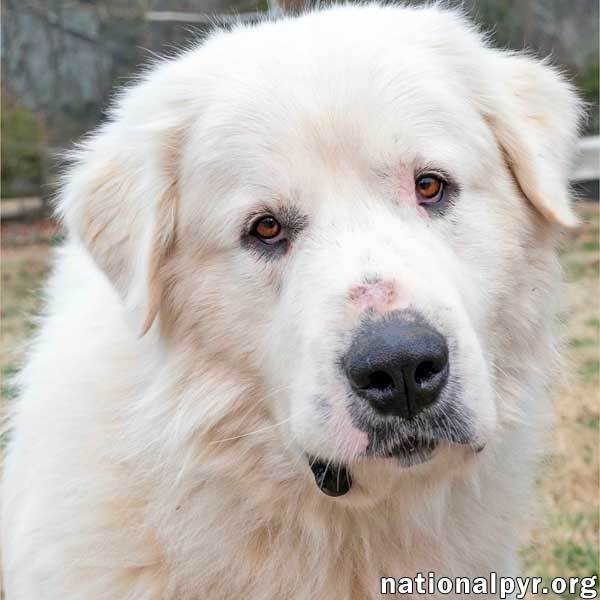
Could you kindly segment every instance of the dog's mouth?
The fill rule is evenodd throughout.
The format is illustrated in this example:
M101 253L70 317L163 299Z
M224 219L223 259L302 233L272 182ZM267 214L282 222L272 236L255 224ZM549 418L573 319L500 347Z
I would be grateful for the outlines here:
M357 457L358 460L384 459L394 461L401 469L412 468L428 462L443 448L460 446L472 450L475 455L484 449L485 443L474 435L475 430L469 413L464 408L460 410L452 403L444 406L444 411L422 413L411 421L391 423L384 419L374 419L372 414L359 413L354 426L368 433L369 442L363 454ZM350 469L351 465L337 463L314 455L308 457L309 464L319 489L328 496L338 497L348 493L353 485Z
M390 447L386 447L377 451L373 452L373 456L379 456L389 458L397 458L402 467L410 467L425 462L430 459L432 454L439 444L438 439L426 438L416 435L409 435L404 437L397 443Z

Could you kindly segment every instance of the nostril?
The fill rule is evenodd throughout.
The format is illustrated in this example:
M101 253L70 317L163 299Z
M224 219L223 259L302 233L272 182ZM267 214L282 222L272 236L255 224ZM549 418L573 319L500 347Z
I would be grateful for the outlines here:
M433 377L439 373L440 371L432 361L424 361L418 365L415 371L414 379L418 386L426 383Z
M371 389L376 389L382 391L393 390L395 386L392 377L384 371L375 371L369 375L367 384L366 388Z
M378 414L398 416L408 420L437 401L449 378L449 351L445 337L415 313L392 313L382 318L367 319L356 333L340 364L355 395L368 403Z

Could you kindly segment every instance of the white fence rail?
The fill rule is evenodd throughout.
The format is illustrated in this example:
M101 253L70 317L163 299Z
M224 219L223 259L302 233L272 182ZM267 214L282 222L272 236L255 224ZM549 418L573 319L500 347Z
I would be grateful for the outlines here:
M600 136L588 136L580 139L577 146L577 153L572 173L570 178L574 182L579 182L592 181L600 179Z

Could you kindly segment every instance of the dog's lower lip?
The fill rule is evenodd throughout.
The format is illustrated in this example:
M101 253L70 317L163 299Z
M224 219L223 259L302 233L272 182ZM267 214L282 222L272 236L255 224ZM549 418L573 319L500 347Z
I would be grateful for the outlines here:
M329 496L336 497L344 495L349 492L352 485L352 480L350 474L344 466L335 464L315 458L309 457L309 464L315 478L317 485L322 492Z
M434 439L423 439L415 437L407 437L397 444L387 449L384 453L385 456L390 457L408 457L418 455L426 456L435 450L439 442Z

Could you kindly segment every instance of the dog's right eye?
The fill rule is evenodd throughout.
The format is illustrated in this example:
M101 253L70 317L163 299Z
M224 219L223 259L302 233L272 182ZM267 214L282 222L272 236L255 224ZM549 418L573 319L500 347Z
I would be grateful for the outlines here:
M434 204L441 200L444 194L445 181L442 178L434 174L423 174L418 177L415 182L415 188L418 202L421 204Z
M251 229L251 234L265 243L275 243L281 239L282 228L279 222L271 215L267 215L261 217L254 222Z

